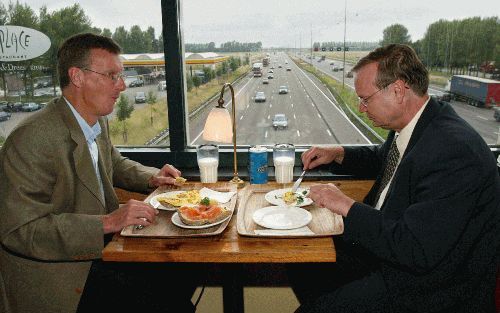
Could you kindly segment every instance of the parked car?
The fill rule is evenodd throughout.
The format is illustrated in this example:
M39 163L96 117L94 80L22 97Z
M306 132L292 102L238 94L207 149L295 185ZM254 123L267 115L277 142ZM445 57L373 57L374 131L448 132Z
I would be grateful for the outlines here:
M32 102L28 102L30 103L26 103L21 107L21 111L26 112L30 112L38 110L41 108L39 104Z
M348 78L352 78L353 76L353 75L352 71L348 71L346 74L347 79Z
M496 121L500 122L500 107L495 107L493 108L494 112L494 117L496 120Z
M255 102L264 102L266 101L266 97L264 92L259 91L258 93L257 91L254 99Z
M274 129L276 130L279 129L283 129L287 128L288 124L288 121L285 114L278 113L280 114L275 114L272 120L272 124Z
M15 102L17 103L9 103L6 109L4 109L4 111L9 112L17 112L21 111L21 109L23 105L23 103L19 102Z
M287 86L280 86L279 89L279 94L286 94L288 93L288 89Z
M269 79L265 77L262 79L262 83L265 84L269 84Z
M166 90L166 81L160 81L158 84L158 91L161 91Z
M5 110L8 106L9 103L6 101L0 101L0 113L1 111L5 111Z
M142 79L138 79L133 81L129 84L129 87L137 87L144 86L144 81Z
M0 112L0 122L9 120L11 116L11 114L7 112L2 112L4 111Z
M135 97L135 103L145 103L146 101L146 97L145 92L136 92Z

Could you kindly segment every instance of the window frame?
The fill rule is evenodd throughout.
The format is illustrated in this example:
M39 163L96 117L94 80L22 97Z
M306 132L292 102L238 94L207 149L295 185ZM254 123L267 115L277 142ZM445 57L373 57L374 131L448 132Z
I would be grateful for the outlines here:
M179 168L196 168L196 152L194 148L189 146L187 142L188 120L185 112L187 107L184 62L184 48L182 22L182 9L181 0L161 0L162 27L165 63L165 69L167 88L168 114L170 141L170 147L119 147L120 152L125 156L149 166L161 167L165 163L173 164ZM243 177L247 177L248 151L248 146L239 145L237 151L239 174ZM232 168L233 162L233 151L232 146L221 146L219 164L223 167ZM301 146L296 149L296 164L301 164L300 154L309 146ZM500 145L489 145L496 159L500 153ZM272 158L269 158L269 165L272 166ZM324 177L324 173L319 176Z

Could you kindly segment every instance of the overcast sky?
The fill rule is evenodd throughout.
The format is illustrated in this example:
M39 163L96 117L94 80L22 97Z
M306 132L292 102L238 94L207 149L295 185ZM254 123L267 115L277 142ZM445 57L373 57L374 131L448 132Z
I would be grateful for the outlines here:
M321 42L328 41L342 41L344 34L344 0L327 0L183 0L183 9L184 41L191 43L207 43L213 40L217 45L227 41L252 42L261 41L265 47L276 46L310 46L312 29L312 40ZM452 20L475 16L487 17L498 16L500 11L500 0L478 0L472 1L454 0L347 0L347 18L346 41L377 41L381 39L383 29L391 24L400 23L407 27L412 40L417 40L423 37L428 25L440 19ZM160 0L84 0L79 2L96 27L109 28L113 32L116 27L123 26L127 29L136 24L144 30L151 26L155 27L157 37L161 29ZM45 4L50 12L73 4L74 0L19 0L35 9L37 13L40 6Z

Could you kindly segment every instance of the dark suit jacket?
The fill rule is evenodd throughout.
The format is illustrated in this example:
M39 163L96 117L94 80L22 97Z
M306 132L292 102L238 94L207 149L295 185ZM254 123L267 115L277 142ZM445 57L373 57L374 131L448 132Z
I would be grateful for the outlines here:
M495 283L500 237L500 181L493 154L478 133L456 114L450 105L437 102L431 99L416 125L408 146L397 170L381 210L376 210L371 206L380 182L380 175L363 203L355 203L345 219L344 240L367 250L375 256L374 262L380 261L380 270L392 301L390 309L396 312L494 312L493 294ZM346 148L343 166L359 172L381 172L386 154L394 136L391 131L385 144L377 147L354 147Z
M97 139L99 154L99 166L105 194L104 203L100 195L99 186L85 138L79 124L63 99L59 99L20 123L7 139L0 152L0 313L34 312L67 313L76 311L92 260L101 257L103 246L103 227L99 215L107 214L118 208L118 200L113 190L113 186L139 191L146 191L149 177L158 171L122 157L110 142L106 118L98 120L103 131Z

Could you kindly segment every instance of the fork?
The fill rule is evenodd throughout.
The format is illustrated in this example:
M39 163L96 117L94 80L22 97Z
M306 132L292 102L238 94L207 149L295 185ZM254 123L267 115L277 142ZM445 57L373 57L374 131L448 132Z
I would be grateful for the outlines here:
M301 174L300 176L294 184L292 188L291 192L295 193L300 185L305 175L306 171L305 169Z

